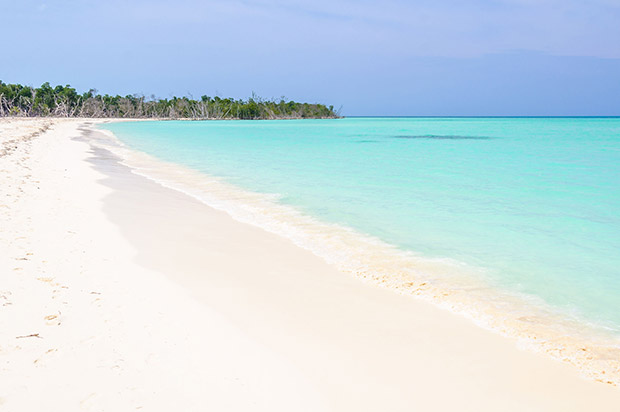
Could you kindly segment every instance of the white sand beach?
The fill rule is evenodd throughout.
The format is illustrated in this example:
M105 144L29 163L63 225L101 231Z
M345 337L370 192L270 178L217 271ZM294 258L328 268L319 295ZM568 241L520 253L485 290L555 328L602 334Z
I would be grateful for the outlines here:
M240 222L184 194L138 175L111 153L90 144L97 134L89 131L97 120L4 118L0 122L0 411L169 411L414 411L620 411L620 388L585 378L572 366L517 347L517 342L474 325L471 321L423 301L369 285L335 269L316 256L281 237Z

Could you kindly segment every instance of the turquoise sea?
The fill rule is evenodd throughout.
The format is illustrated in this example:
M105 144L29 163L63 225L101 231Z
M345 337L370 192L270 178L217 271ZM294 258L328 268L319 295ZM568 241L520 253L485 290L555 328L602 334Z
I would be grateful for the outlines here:
M461 264L494 288L523 297L533 305L540 304L562 316L587 323L620 337L620 118L349 118L330 120L244 121L155 121L114 123L103 125L126 145L165 161L176 163L252 192L266 194L275 204L286 205L321 222L336 224L431 261L450 261L456 269Z

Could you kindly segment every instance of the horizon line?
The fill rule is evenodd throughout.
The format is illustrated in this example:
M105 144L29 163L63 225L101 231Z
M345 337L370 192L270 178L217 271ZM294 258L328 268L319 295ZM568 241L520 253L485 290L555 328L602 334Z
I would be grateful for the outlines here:
M620 118L620 115L343 115L343 117L347 118Z

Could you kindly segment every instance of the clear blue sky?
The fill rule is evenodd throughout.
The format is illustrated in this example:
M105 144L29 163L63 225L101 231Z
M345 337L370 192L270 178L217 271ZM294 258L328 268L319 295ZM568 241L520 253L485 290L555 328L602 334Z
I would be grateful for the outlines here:
M1 37L0 44L0 80L38 86L43 82L70 84L82 92L91 87L112 94L199 95L248 97L253 91L264 97L281 97L343 106L344 115L620 115L620 0L465 0L379 1L213 0L122 0L0 0Z

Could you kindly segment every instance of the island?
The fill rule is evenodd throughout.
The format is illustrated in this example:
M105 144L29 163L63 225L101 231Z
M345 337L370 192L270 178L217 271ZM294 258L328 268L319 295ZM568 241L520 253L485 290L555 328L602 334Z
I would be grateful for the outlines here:
M272 119L327 119L340 118L340 110L335 110L333 105L327 106L323 104L288 101L283 97L279 99L262 99L254 94L246 100L240 99L203 96L198 100L186 96L167 98L146 97L136 94L123 96L117 95L99 94L94 88L80 94L70 85L58 85L53 87L47 82L36 88L19 84L6 84L0 81L0 117L14 116L19 117L45 117L130 118L214 120L232 119L245 120Z

